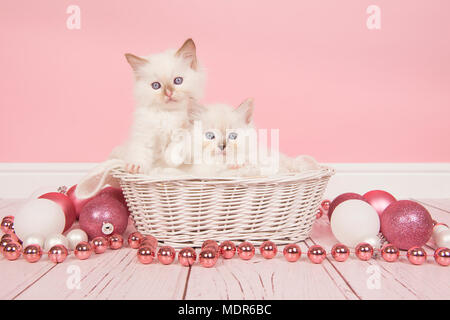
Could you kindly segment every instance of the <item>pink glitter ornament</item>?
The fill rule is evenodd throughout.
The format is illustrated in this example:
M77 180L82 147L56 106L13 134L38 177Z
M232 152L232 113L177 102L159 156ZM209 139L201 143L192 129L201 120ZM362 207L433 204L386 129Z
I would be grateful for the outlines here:
M331 253L334 259L339 262L343 262L346 261L350 254L350 249L349 251L348 247L343 244L337 244L332 247Z
M137 250L137 257L140 263L145 264L150 264L155 256L155 253L152 247L147 245L141 245Z
M387 192L382 190L373 190L364 194L363 197L368 203L372 205L377 212L381 219L381 216L384 210L392 203L396 201L397 201L394 196Z
M184 266L190 266L194 264L196 260L197 256L195 250L192 248L188 247L179 251L178 255L178 259L181 265Z
M16 260L20 257L21 253L21 247L18 243L12 242L10 242L6 244L6 245L3 249L3 256L8 260L12 261Z
M51 261L55 263L61 263L67 258L68 252L68 251L65 246L61 245L54 245L48 252L48 256Z
M30 245L26 247L23 252L23 255L26 260L31 263L34 263L40 260L42 256L43 253L41 247L38 245Z
M113 233L122 234L126 229L128 222L128 213L126 207L121 202L114 198L109 196L96 196L82 208L79 219L80 228L88 234L89 238L94 238L100 236L107 236Z
M218 251L214 250L214 248L212 247L207 247L203 249L202 250L199 255L199 261L202 266L208 268L213 267L216 263L218 259Z
M373 255L374 251L373 246L367 243L359 243L355 249L355 253L358 258L363 261L367 261L371 259Z
M296 244L289 244L284 247L283 254L288 262L295 262L300 258L302 253L300 247Z
M390 262L394 262L398 260L400 253L399 249L393 245L391 244L388 244L384 245L381 251L381 255L385 261Z
M386 208L381 216L381 231L388 241L400 249L406 250L412 247L425 245L432 235L433 225L432 219L428 211L421 205L413 201L407 200L401 200L392 203Z
M64 213L65 217L65 224L63 232L67 231L73 224L76 219L76 214L75 207L72 202L70 198L66 195L62 193L56 192L49 192L51 193L47 193L40 196L39 199L47 199L52 201L58 204L61 208Z
M441 247L436 249L434 254L434 258L437 263L442 266L449 266L450 264L450 249Z
M13 220L5 218L3 218L1 224L1 231L6 234L10 234L14 233L14 224Z
M236 247L234 243L231 241L227 241L229 240L222 242L219 247L219 251L221 255L224 259L230 259L234 257L236 251Z
M246 241L244 241L239 245L237 249L239 257L244 260L250 260L255 254L255 247L250 242Z
M314 245L309 248L307 255L311 262L316 264L320 264L321 263L325 260L326 256L326 252L324 248L319 245Z
M415 265L419 265L423 264L426 260L427 258L427 254L423 248L419 247L412 247L414 248L410 248L407 253L407 257L410 262L411 263Z
M170 246L164 246L160 248L158 252L158 259L162 264L166 265L170 264L174 261L175 257L175 250Z
M128 243L131 248L135 249L139 248L140 245L142 240L145 237L139 232L132 232L128 237Z
M95 238L91 241L92 247L92 248L96 254L100 254L104 253L107 249L109 244L107 239L104 237L100 236Z
M275 257L277 253L278 250L277 247L274 242L270 241L266 241L262 243L260 247L260 252L262 256L266 259L271 259Z
M114 234L108 237L109 244L109 247L114 250L120 249L123 245L123 237L119 234Z
M337 197L330 203L328 213L328 217L331 221L331 217L334 210L339 204L347 200L354 199L362 200L365 201L365 199L360 195L356 193L345 193L343 194L342 194Z
M92 252L93 251L91 246L88 242L82 241L76 245L74 250L74 254L77 258L81 260L85 260L89 258L91 256Z

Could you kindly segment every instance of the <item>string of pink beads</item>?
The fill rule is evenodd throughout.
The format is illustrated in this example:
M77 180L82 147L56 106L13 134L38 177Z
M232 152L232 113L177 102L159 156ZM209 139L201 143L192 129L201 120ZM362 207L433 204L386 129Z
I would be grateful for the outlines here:
M199 255L199 261L202 266L208 268L213 267L216 263L218 259L220 254L219 251L219 246L216 241L212 240L206 240L202 245L202 249Z

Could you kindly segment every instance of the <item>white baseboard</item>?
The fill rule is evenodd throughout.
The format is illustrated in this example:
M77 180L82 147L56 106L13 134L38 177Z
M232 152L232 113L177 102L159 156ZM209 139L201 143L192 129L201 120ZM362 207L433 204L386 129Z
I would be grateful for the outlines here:
M399 199L404 198L450 198L450 162L445 163L328 163L328 165L336 169L336 175L331 178L325 197L331 199L344 192L354 192L362 194L372 189L382 189L390 192ZM44 193L63 185L70 186L77 183L83 175L96 165L96 163L0 163L0 198L27 198L34 193Z

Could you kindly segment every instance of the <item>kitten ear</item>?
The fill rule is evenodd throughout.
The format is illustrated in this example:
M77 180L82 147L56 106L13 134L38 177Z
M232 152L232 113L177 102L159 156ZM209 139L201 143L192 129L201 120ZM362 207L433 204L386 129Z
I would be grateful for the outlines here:
M148 63L148 60L145 59L129 53L126 53L125 56L128 62L133 69L135 71L136 71L143 66Z
M191 68L196 71L197 67L196 47L193 40L189 38L184 43L181 48L177 51L175 55L184 59L189 63Z
M245 119L246 123L249 124L252 122L253 118L254 102L253 98L248 98L238 106L238 108L234 111L241 113Z

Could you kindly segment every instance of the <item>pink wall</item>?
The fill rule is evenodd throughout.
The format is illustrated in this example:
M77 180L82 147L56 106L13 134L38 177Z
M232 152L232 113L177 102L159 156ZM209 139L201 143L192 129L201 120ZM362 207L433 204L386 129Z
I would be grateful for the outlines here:
M188 37L193 37L197 44L199 57L208 70L208 82L205 102L228 102L235 105L248 96L255 96L257 125L266 128L280 128L281 148L290 154L309 153L321 161L334 162L421 162L450 161L450 1L373 0L271 1L252 0L188 1L49 0L31 1L2 1L0 13L0 161L99 161L105 158L113 146L125 138L133 109L131 72L122 53L146 54L178 46ZM81 7L81 30L68 30L66 26L66 9L71 3ZM381 30L368 30L366 9L371 3L381 7Z

